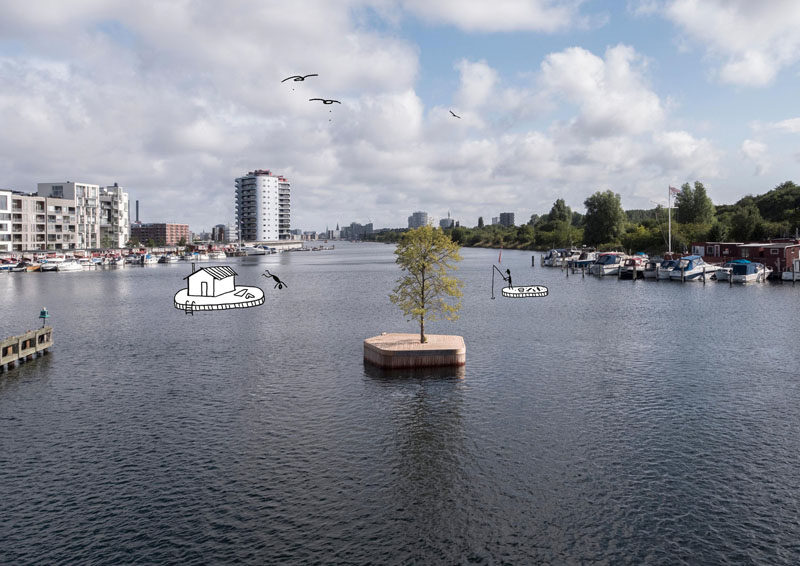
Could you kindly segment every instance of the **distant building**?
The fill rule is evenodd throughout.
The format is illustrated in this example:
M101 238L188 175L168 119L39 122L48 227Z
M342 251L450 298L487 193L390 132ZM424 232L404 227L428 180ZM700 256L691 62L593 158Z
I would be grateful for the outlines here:
M408 218L408 227L412 229L428 225L429 220L427 212L419 211L413 213Z
M71 200L76 210L77 219L75 223L77 239L77 248L84 249L100 248L100 204L99 199L100 189L99 185L66 181L55 183L37 183L37 196Z
M235 179L235 191L237 223L241 240L250 242L286 240L291 239L290 226L290 183L284 176L272 174L269 170L258 170L250 171L247 175Z
M100 207L100 244L104 247L108 244L113 248L120 248L125 247L130 238L129 207L128 193L115 182L114 185L100 189L99 195Z
M439 226L444 229L449 228L453 228L454 226L455 220L450 217L450 213L448 210L447 217L448 218L444 218L439 221Z
M225 243L227 241L226 237L226 233L227 229L225 224L219 224L212 227L211 237L212 241L221 243Z
M11 229L12 225L11 204L12 191L8 190L0 190L0 252L6 252L11 251L11 247L12 233Z
M492 217L492 221L491 223L492 225L496 225L499 224L499 217Z
M238 241L238 233L237 226L236 222L231 222L226 225L225 238L225 243L229 243Z
M3 191L10 202L10 212L0 212L0 218L10 218L11 251L44 250L65 250L77 248L78 221L74 199L48 197L14 191ZM0 243L4 243L8 240L5 234L0 239ZM0 227L0 234L9 233ZM0 220L0 225L6 224L6 220Z
M514 216L515 216L513 212L501 212L499 218L499 223L503 226L510 227L515 225L515 220Z
M176 246L182 239L186 242L190 241L190 234L188 224L158 223L144 223L139 225L133 225L131 228L131 239L136 238L142 244L146 244L151 239L158 245Z
M353 222L348 226L346 226L341 229L340 234L341 239L354 240L364 239L365 235L371 235L374 231L372 223L364 225L354 222Z

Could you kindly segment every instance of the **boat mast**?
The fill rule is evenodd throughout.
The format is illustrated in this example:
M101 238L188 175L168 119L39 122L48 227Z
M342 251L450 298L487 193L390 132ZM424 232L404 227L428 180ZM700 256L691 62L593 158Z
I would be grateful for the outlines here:
M668 186L668 251L671 257L672 252L671 247L671 197L672 191L670 186Z

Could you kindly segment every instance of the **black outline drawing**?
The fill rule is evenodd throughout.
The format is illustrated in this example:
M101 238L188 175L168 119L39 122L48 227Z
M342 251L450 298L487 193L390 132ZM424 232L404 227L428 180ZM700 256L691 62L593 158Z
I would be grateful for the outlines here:
M449 110L450 114L455 117L461 119L461 116L457 115L451 110Z
M297 75L291 76L286 78L281 81L282 83L291 79L293 79L295 82L300 81L304 81L306 78L314 76L318 76L318 74L309 74L307 75Z
M501 289L502 296L512 298L545 297L550 293L546 287L539 285L526 285L514 287L512 285L510 269L506 269L507 276L503 274L497 266L493 264L492 279L492 292L491 299L495 299L494 290L494 272L497 271L504 280L508 282L508 286Z
M209 310L220 310L238 308L245 308L258 306L264 303L265 296L263 291L260 287L236 285L235 278L238 274L228 265L202 267L196 271L192 263L192 273L182 279L187 281L187 288L180 289L174 296L173 304L176 309L184 310L186 314L192 314L196 311ZM200 294L190 294L190 290L193 286L189 280L192 276L203 272L207 273L214 281L210 295L207 282L202 282L200 286ZM232 290L217 292L216 281L221 281L229 278L231 277Z
M311 101L322 101L324 105L325 104L327 105L331 104L335 102L341 104L341 102L337 100L331 99L316 98L312 98L308 100Z
M275 288L282 289L284 286L288 288L288 285L284 282L278 278L278 276L271 274L269 270L265 269L266 273L262 274L262 276L267 277L271 277L276 283L274 287Z

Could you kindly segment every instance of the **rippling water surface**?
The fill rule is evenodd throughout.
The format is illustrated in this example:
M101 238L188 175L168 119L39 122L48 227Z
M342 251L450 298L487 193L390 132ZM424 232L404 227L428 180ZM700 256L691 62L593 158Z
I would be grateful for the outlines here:
M341 243L332 251L228 259L241 284L263 286L268 300L259 308L186 315L171 306L190 269L185 263L92 272L0 275L0 334L9 335L40 325L36 316L43 305L50 309L56 342L51 354L0 375L0 562L12 564L105 563L463 563L800 564L800 372L797 361L799 284L740 285L587 279L532 265L530 252L503 251L503 269L511 268L515 284L544 284L551 290L548 298L491 300L491 267L498 251L464 249L459 275L466 284L460 320L431 324L429 332L463 334L468 348L465 370L396 375L363 367L362 339L387 331L417 331L386 298L399 274L390 245ZM261 274L267 266L289 285L278 291Z

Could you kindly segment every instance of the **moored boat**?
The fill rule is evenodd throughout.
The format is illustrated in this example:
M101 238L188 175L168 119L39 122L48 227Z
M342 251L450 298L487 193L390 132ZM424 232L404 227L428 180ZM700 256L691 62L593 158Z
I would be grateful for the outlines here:
M83 271L83 266L75 260L68 260L58 265L58 272L68 272Z
M620 266L627 256L625 254L618 252L605 252L600 254L599 254L597 259L590 269L591 274L599 276L610 275L617 275L619 271Z
M677 266L670 271L669 276L672 280L686 281L701 280L705 278L709 278L716 273L718 266L706 263L700 255L691 255L679 258Z
M800 281L800 259L794 259L791 266L791 270L783 271L781 274L781 279L785 281Z
M643 278L645 265L647 262L647 256L640 252L624 260L619 269L619 278L630 279Z
M772 271L770 268L761 263L747 261L747 263L733 263L731 267L730 277L730 281L734 283L761 282L765 281Z

